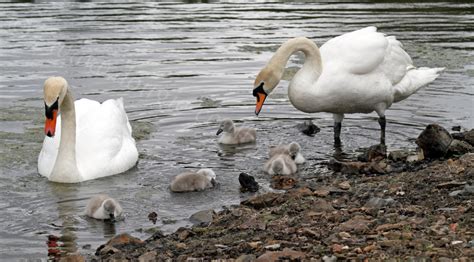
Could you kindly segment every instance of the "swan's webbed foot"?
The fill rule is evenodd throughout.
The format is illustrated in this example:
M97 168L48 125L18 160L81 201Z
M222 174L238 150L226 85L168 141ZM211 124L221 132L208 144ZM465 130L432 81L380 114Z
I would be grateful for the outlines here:
M380 144L385 145L385 134L386 124L386 120L385 116L381 116L383 117L379 117L378 121L380 125L381 129L381 131Z

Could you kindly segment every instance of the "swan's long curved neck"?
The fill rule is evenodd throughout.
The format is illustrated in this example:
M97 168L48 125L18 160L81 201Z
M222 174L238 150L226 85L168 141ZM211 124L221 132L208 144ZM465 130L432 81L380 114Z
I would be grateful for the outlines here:
M59 108L61 113L61 132L60 143L57 158L49 180L59 182L78 182L82 180L77 167L76 158L76 117L74 104L74 100L69 89L67 92L62 103Z
M297 37L299 38L294 38L282 44L268 63L268 66L276 69L282 73L287 62L291 56L295 53L299 51L303 52L305 56L305 62L303 66L302 70L310 70L316 78L321 74L322 70L322 66L321 55L319 49L316 44L312 41L304 37Z

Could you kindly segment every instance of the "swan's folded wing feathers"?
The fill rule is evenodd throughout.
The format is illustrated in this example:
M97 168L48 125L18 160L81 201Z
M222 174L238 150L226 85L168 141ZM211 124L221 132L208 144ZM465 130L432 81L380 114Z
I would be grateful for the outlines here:
M325 68L330 67L336 67L338 72L342 69L351 74L366 74L371 72L377 68L382 63L388 43L388 41L382 33L377 32L375 27L368 27L359 30L344 34L340 36L331 39L320 47L320 51Z

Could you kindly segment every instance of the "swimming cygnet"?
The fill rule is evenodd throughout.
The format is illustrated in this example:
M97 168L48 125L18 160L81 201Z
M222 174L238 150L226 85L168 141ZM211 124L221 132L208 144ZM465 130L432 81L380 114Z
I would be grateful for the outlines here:
M295 161L287 154L275 154L265 163L264 167L264 171L269 174L272 175L291 175L297 172L297 167Z
M104 194L100 194L92 197L89 201L86 208L86 215L93 218L98 219L109 219L113 220L121 215L123 210L119 203L114 199Z
M176 192L180 192L199 191L204 190L208 188L212 188L216 183L215 178L216 180L216 175L212 169L201 169L196 172L187 172L180 174L175 177L171 183L170 187L171 191Z
M223 132L223 135L219 138L218 142L222 144L235 144L254 143L256 140L256 129L252 128L242 127L236 127L231 119L227 119L222 121L220 125L216 135L218 135Z
M290 156L295 162L297 164L301 164L305 162L305 159L301 153L301 146L296 142L291 142L291 143L287 145L283 144L284 145L279 145L270 149L270 157L273 157L274 155L281 154L286 154Z

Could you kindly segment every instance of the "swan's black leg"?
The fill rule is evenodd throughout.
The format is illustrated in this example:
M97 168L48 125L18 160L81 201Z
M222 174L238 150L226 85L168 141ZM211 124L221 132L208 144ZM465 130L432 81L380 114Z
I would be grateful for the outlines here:
M341 142L340 135L342 126L342 122L334 122L334 142L336 147L340 147L341 146Z
M385 134L386 124L386 120L385 116L381 116L383 117L379 117L378 121L380 125L381 129L381 131L380 144L385 145Z

